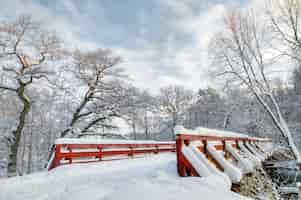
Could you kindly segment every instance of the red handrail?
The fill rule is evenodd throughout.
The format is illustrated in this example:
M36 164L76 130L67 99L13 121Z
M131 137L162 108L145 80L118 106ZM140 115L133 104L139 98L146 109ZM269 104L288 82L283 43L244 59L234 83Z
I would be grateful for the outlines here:
M125 159L133 156L137 154L159 153L162 152L175 152L176 148L175 142L155 142L153 143L132 143L100 144L82 144L78 143L66 144L55 144L54 149L52 153L52 159L49 161L48 170L50 170L58 166L67 164L78 163L84 163L104 161L113 160ZM111 158L115 156L126 156L119 158ZM95 158L92 160L84 160L90 157ZM105 157L109 158L104 160L104 156ZM68 162L62 162L66 160Z

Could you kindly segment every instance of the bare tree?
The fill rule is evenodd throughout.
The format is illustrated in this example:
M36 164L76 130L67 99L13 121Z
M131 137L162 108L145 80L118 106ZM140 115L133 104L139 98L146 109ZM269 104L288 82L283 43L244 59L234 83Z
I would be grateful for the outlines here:
M137 138L137 130L138 112L139 106L136 105L140 105L139 94L140 94L138 88L133 87L129 87L127 92L128 110L127 114L126 115L128 116L128 120L127 120L131 126L132 130L132 134L135 141Z
M152 138L151 134L153 133L153 124L154 126L153 119L152 121L154 115L157 110L157 102L155 98L150 94L146 91L141 91L139 95L139 99L140 103L138 106L139 110L138 109L139 114L138 125L140 125L144 131L145 139L150 139Z
M269 49L271 40L269 32L266 27L265 20L255 13L251 11L243 14L238 11L233 11L226 17L225 21L226 29L215 37L212 42L213 61L212 70L214 76L221 76L228 82L226 83L242 87L247 88L250 93L254 95L257 101L269 115L272 121L275 126L286 140L295 156L298 161L301 161L300 155L296 147L290 131L285 120L284 119L273 93L273 87L268 76L275 61L274 57L265 55Z
M86 132L94 126L98 124L105 126L104 122L112 117L119 116L117 110L118 106L116 106L122 99L123 87L116 81L112 81L112 78L120 77L123 70L116 65L121 61L120 57L115 56L110 50L98 49L90 52L84 52L76 51L73 56L73 59L75 66L74 74L83 85L84 93L82 97L80 97L80 101L72 115L72 117L67 128L61 133L61 137L65 137L69 133L74 134L76 128L80 128L79 132Z
M8 171L11 175L15 174L16 170L17 155L21 136L31 106L31 101L27 93L28 88L33 84L41 80L41 79L48 80L48 76L53 73L47 66L47 62L53 59L58 54L58 50L60 47L60 41L54 32L52 33L43 28L40 24L32 20L30 16L22 16L12 23L2 23L0 26L0 58L2 62L2 71L5 78L4 84L0 85L0 92L7 91L15 93L20 101L22 108L19 115L16 129L12 133L12 139L10 145L10 156L9 160Z
M167 114L168 118L171 122L170 128L172 132L174 136L174 128L179 122L184 113L193 97L193 92L189 90L188 90L181 86L172 85L160 89L160 94L158 98L161 111L165 114Z
M123 113L125 118L127 122L131 125L133 138L136 140L137 138L137 134L138 130L141 125L146 129L147 129L142 119L141 115L145 115L146 110L148 110L151 106L151 100L153 97L151 96L146 92L141 91L137 88L133 86L129 86L126 91L126 100L127 102L126 107ZM142 111L145 114L141 114Z
M301 24L300 20L301 20L301 0L269 0L266 7L267 15L269 18L270 26L273 33L273 36L277 41L273 47L275 49L283 55L287 56L291 58L301 64L301 29L300 31Z
M293 75L295 90L298 93L300 93L300 86L299 79L300 81L301 52L301 29L300 31L301 23L300 21L301 17L301 0L288 0L284 1L278 0L271 0L267 2L273 6L267 6L267 15L269 18L271 30L272 30L274 34L274 38L277 38L275 44L273 48L277 50L280 54L288 57L295 61L297 65L293 73Z

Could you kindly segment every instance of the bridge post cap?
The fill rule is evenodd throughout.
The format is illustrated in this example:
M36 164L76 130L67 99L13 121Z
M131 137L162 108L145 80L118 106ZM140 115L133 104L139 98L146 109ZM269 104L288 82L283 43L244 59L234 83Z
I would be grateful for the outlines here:
M183 127L185 126L180 125L176 125L174 128L174 131L175 135L178 135L185 132L187 130Z

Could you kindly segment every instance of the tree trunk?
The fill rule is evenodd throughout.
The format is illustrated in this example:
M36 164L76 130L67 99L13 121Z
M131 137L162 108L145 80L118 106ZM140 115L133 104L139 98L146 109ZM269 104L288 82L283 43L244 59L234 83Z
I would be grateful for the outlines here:
M119 115L115 113L110 113L112 114L108 114L107 116L100 117L95 119L91 121L83 128L82 128L81 132L83 133L87 132L90 128L94 126L98 123L105 120L110 118L111 117L119 117ZM109 125L107 126L104 127L113 127Z
M24 168L25 170L25 159L26 161L25 157L26 153L25 154L26 150L26 137L23 135L22 139L21 137L20 145L23 145L21 146L20 147L19 156L20 164L18 172L19 172L22 177L23 171Z
M177 115L178 114L174 113L172 115L172 139L175 140L176 138L175 131L174 130L177 124Z
M144 118L145 128L145 136L147 141L149 139L149 135L148 131L149 133L148 126L148 121L147 112L146 110Z
M13 131L13 135L14 139L11 145L10 146L10 152L8 168L8 174L9 176L13 176L16 175L17 171L17 157L19 146L20 141L27 116L30 110L31 104L28 98L25 93L26 84L22 84L22 82L17 90L17 94L23 105L23 107L21 113L20 113L18 122L17 129Z
M223 126L224 129L226 129L230 123L230 120L232 112L231 110L230 112L226 113L226 115L224 119Z
M29 142L28 153L27 168L27 174L30 174L32 171L32 151L33 141L33 137L32 128L30 131L29 139L30 137Z
M132 128L133 132L134 140L137 140L136 131L136 125L134 121L132 124Z
M282 129L283 134L287 141L287 142L291 149L298 163L301 163L301 157L299 152L297 148L294 140L288 126L286 121L285 121L281 112L278 104L273 94L271 93L268 95L272 102L276 110L278 117L279 121L278 119L280 125Z
M284 135L286 135L287 141L287 142L289 145L297 161L297 163L301 163L301 159L300 152L299 152L292 135L290 131L286 121L284 119L281 112L280 111L278 104L274 105L279 109L279 121L282 127L284 132L285 132Z
M252 91L256 98L258 102L262 105L264 109L268 114L272 120L272 121L276 127L280 132L285 139L291 150L294 155L294 156L298 163L301 163L301 157L299 152L292 137L291 133L287 125L287 124L283 118L279 108L278 104L271 94L269 97L270 97L275 108L278 116L278 119L270 107L265 101L255 90Z
M81 112L89 101L90 99L93 95L93 90L89 89L86 93L84 98L73 114L72 117L71 122L70 122L68 127L62 132L61 131L60 137L65 137L69 132L71 128L72 127L73 127L76 122L80 119L80 114Z

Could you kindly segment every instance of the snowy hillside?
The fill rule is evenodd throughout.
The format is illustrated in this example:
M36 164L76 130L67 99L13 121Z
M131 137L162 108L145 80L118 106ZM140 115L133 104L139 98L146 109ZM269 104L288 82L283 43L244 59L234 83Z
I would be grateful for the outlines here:
M30 175L0 180L0 199L21 200L57 200L61 199L68 200L68 199L77 200L87 199L92 200L110 200L129 199L133 200L170 199L174 200L179 199L196 200L200 198L214 200L246 200L248 199L218 186L219 179L214 176L203 178L198 177L180 178L177 173L175 154L169 153L131 160L123 160L112 162L106 162L91 164L84 164L59 167L49 172L42 172Z

